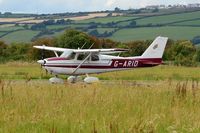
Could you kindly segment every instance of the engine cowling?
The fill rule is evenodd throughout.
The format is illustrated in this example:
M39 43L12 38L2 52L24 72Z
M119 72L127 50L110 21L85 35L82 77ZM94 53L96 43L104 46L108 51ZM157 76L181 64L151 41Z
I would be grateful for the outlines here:
M84 82L89 84L99 82L99 79L96 77L86 77L84 80Z

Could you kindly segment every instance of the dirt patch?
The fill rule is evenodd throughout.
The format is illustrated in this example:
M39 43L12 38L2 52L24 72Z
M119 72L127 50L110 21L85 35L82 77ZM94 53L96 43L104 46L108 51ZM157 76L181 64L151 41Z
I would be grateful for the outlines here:
M35 19L33 17L29 17L27 18L0 18L0 22L18 22L30 20Z
M69 19L77 21L80 20L84 20L93 18L98 17L105 17L109 14L107 13L92 13L90 14L86 15L88 16L82 16L74 17L66 18L64 19Z

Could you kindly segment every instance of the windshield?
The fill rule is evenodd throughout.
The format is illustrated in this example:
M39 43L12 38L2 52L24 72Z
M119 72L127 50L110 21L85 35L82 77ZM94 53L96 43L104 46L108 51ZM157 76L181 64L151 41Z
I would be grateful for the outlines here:
M62 53L60 57L64 57L67 58L71 57L74 53L73 54L73 50L65 50L67 51L63 52L63 55Z

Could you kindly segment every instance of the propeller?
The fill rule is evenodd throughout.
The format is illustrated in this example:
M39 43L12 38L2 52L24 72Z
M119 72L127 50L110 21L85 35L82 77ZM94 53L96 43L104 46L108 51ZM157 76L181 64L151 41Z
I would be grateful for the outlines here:
M41 60L36 61L40 64L41 64L41 69L42 67L46 62L44 59L45 57L45 45L43 45L43 49L41 51Z
M43 45L43 49L41 51L41 59L44 60L45 54L45 48L44 50L45 46L46 45Z
M40 66L41 70L41 77L43 77L42 68L45 63L46 65L45 54L45 45L43 45L43 49L41 51L41 59L37 61L40 65L41 67ZM46 69L45 68L46 72L46 76L47 74L48 73Z

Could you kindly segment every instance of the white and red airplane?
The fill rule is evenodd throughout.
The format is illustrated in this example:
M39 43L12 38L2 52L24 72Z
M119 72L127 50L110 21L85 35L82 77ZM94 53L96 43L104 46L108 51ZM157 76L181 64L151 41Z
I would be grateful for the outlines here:
M89 83L97 82L99 78L87 76L89 75L87 74L94 74L107 72L114 71L125 70L135 68L147 67L151 67L156 66L162 64L162 58L164 51L168 38L166 37L162 37L158 36L153 42L146 50L141 56L129 57L112 56L111 54L125 52L129 50L125 49L120 49L116 48L112 49L71 49L61 48L42 46L34 46L34 48L45 50L53 51L55 53L56 57L48 58L41 60L37 62L42 65L44 69L45 69L50 73L56 76L52 78L51 77L50 82L55 83L63 83L63 80L57 77L57 75L70 75L70 77L68 77L68 81L73 83L79 81L80 79L80 75L87 75L85 79L84 77L84 82ZM57 52L62 52L62 53L59 57Z

